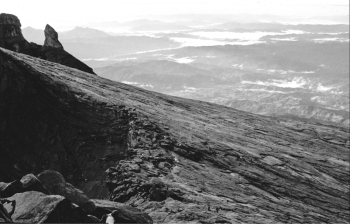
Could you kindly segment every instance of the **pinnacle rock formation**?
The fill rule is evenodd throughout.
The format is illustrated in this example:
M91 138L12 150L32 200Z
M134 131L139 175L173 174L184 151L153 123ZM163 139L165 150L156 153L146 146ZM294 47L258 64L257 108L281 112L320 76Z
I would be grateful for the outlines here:
M137 208L149 214L155 223L272 223L348 223L350 216L349 207L349 134L347 129L340 127L265 117L210 103L164 95L116 82L50 62L0 48L0 182L10 182L28 173L37 174L48 168L60 172L69 183L85 192L89 198L105 198Z
M44 47L50 47L54 48L63 49L63 47L61 43L59 42L58 38L58 34L51 26L47 24L44 31L45 35L45 38Z
M59 41L57 32L49 25L46 25L45 32L45 41L44 46L38 45L34 43L30 43L23 37L21 29L21 25L20 20L15 16L10 14L0 13L0 47L10 50L46 60L61 64L73 68L75 68L88 73L95 74L91 68L64 50L62 45Z

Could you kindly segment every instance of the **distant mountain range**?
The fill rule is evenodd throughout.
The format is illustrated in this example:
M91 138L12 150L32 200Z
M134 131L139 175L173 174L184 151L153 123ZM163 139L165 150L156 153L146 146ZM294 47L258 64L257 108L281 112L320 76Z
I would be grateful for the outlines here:
M173 41L166 37L154 37L134 35L129 36L125 35L114 36L102 31L96 30L96 29L76 27L75 29L68 31L58 33L60 39L62 43L67 50L75 55L80 59L91 59L106 58L118 55L128 54L159 49L179 47L181 45ZM38 29L34 29L29 27L23 29L23 36L29 41L39 44L44 42L43 31Z
M231 46L191 47L149 53L135 55L137 59L119 63L95 69L96 73L101 76L116 81L123 82L151 90L178 96L212 102L259 114L272 116L305 119L312 119L324 122L349 126L350 122L349 115L349 44L336 42L326 43L298 42L284 42L243 46ZM188 64L178 63L184 56L192 62Z
M116 36L96 29L76 27L74 30L58 33L64 47L97 71L102 76L116 81L120 81L144 88L173 95L213 102L255 113L273 116L281 116L302 119L311 119L349 126L348 104L348 91L349 53L348 49L349 29L348 25L312 25L308 24L292 25L277 23L248 23L228 22L194 29L187 31L161 33L165 28L186 29L185 22L174 22L170 23L153 20L138 20L123 23L113 22L96 24L92 26L109 27L123 27L129 29L129 33ZM267 33L258 40L265 44L186 47L181 47L181 42L175 42L177 38L200 40L211 40L210 36L196 37L194 30L203 33L210 33L218 35L222 32L239 33L244 36L261 32ZM30 28L25 28L22 33L30 40L38 40L43 36L41 31ZM295 85L306 84L301 89L280 87L278 82L294 83L301 82ZM291 33L282 33L286 30L297 30ZM190 64L176 63L182 61L192 62ZM149 30L153 30L152 35L146 36ZM222 39L228 42L232 39Z
M98 30L90 28L77 27L72 30L63 32L59 32L59 36L60 40L68 39L81 38L101 38L108 37L112 36L105 32ZM24 37L30 41L38 44L43 43L44 39L44 31L39 29L35 29L31 27L27 27L23 29L22 28L22 32L24 36Z
M21 30L23 35L29 42L33 42L37 44L43 44L45 39L44 32L44 30L32 28L33 27L27 27Z
M349 25L342 24L334 25L312 24L299 24L295 25L276 23L243 23L231 22L228 22L224 23L212 26L214 28L230 30L240 29L240 30L244 29L251 30L289 30L287 29L294 30L299 30L307 32L349 32Z
M110 22L106 22L92 23L85 25L89 27L90 27L104 30L110 28L110 29L123 28L129 29L131 31L163 31L184 30L189 30L193 29L186 24L187 23L179 22L166 22L155 20L143 19L139 19L141 20L137 20L125 22L122 23L114 21ZM192 24L194 23L189 23Z

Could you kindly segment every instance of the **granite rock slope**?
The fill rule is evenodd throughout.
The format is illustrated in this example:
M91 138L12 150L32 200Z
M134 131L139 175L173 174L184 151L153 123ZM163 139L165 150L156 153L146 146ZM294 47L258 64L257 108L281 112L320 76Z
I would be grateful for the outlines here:
M91 198L104 198L108 196L112 201L124 203L148 213L155 223L347 223L349 217L349 134L346 128L263 117L214 104L168 96L111 81L57 64L6 50L0 48L0 141L1 145L0 170L0 181L8 182L27 173L38 173L45 169L52 169L61 172L67 181L81 189Z
M59 42L57 33L50 25L46 25L44 33L45 33L45 41L43 46L34 43L30 43L23 37L21 29L21 24L19 19L14 15L2 13L0 15L0 47L1 47L17 52L22 53L57 63L81 70L93 74L95 74L91 68L64 50L63 45Z

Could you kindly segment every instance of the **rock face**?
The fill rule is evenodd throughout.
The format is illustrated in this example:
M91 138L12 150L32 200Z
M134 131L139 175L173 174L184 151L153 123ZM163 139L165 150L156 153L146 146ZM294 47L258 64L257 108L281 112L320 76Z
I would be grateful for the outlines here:
M38 173L46 169L58 170L71 183L84 191L91 198L104 198L108 195L111 200L125 203L148 213L155 223L346 223L349 219L349 134L346 128L264 117L209 103L173 97L114 82L57 64L6 50L0 48L0 181L8 182L28 172Z
M44 34L45 32L45 38L44 47L50 47L54 48L63 49L63 47L61 43L59 42L58 38L58 34L51 26L47 24L45 28Z
M15 223L68 223L87 222L87 215L78 208L73 206L69 200L61 196L55 195L46 195L42 193L33 191L26 192L17 194L7 199L16 201L16 208L12 218ZM6 210L12 209L5 205Z
M89 213L93 212L96 208L94 203L80 190L76 188L72 185L69 183L67 183L62 175L56 171L48 170L46 170L39 174L38 177L45 187L49 190L50 194L63 196L79 206Z
M0 16L0 47L1 47L12 50L13 51L20 52L24 49L25 49L28 43L24 38L21 31L21 24L19 20L16 16L9 14L1 13Z
M26 54L31 56L36 57L57 63L73 68L93 74L95 74L91 68L64 50L62 45L59 41L57 32L49 25L46 25L45 30L45 41L44 46L38 45L34 43L28 43L23 36L21 30L21 24L19 20L16 16L10 14L6 14L2 13L0 16L0 47L1 47L17 52Z

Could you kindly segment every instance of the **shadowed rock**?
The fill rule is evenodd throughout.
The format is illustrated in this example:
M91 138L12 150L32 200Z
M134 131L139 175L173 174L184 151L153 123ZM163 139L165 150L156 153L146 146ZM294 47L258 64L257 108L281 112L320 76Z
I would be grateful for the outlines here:
M27 174L20 179L9 183L0 182L0 196L6 198L6 197L10 197L17 193L20 193L30 191L36 191L41 192L45 194L49 194L49 192L37 178L35 175L31 174Z
M24 38L21 31L21 24L19 20L16 16L9 14L1 13L0 16L0 47L1 47L17 52L21 52L27 47L28 43Z

